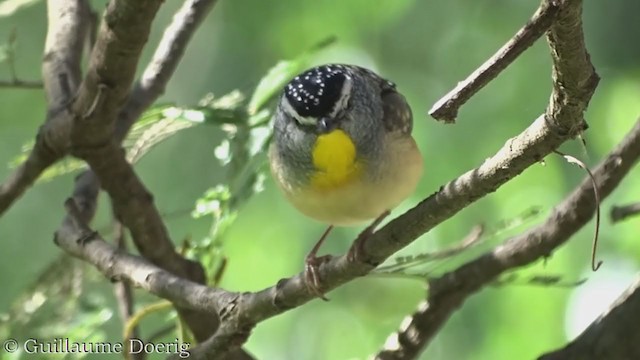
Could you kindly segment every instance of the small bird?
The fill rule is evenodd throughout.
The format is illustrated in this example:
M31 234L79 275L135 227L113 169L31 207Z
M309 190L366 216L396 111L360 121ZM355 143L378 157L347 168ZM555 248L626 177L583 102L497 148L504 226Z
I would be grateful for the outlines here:
M329 226L306 258L305 275L306 284L312 292L324 299L316 269L327 257L317 257L318 249L334 225L349 226L376 219L367 229L372 233L376 226L389 212L414 191L422 174L423 166L422 156L411 134L413 125L412 112L404 97L396 89L395 84L362 67L342 64L327 64L309 69L295 77L285 86L274 115L274 136L269 152L270 168L276 182L288 200L302 213ZM367 240L364 235L359 241Z

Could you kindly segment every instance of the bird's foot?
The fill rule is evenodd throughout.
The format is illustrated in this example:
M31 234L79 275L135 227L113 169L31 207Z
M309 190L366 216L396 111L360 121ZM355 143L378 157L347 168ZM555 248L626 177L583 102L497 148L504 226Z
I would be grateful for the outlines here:
M324 295L324 291L322 291L321 280L319 272L319 266L331 259L331 255L326 255L318 257L317 253L326 238L333 228L333 226L329 226L314 246L305 259L305 268L304 275L305 283L310 292L323 300L328 301L328 300Z
M304 275L305 283L310 292L326 302L329 299L325 297L324 292L322 288L321 280L319 272L319 267L324 263L330 260L333 257L330 255L326 255L318 257L314 255L310 254L305 258L305 268Z

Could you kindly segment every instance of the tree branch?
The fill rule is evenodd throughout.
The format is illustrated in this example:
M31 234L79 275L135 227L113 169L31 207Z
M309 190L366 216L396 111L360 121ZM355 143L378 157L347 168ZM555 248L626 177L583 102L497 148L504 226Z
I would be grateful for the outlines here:
M640 334L637 330L637 320L640 313L640 279L638 279L612 304L609 310L604 313L589 326L585 331L563 348L541 356L538 360L565 360L636 359L640 358L640 348L637 344L640 340Z
M90 229L83 219L73 199L68 199L65 204L68 214L66 223L54 234L54 242L70 254L92 264L111 281L126 281L151 293L171 301L178 306L210 313L216 313L224 311L224 307L237 295L223 290L210 288L180 277L155 265L140 257L128 254L103 240L98 233Z
M199 26L215 4L216 0L188 0L175 15L172 22L165 31L151 62L147 67L141 79L136 85L118 115L113 142L99 149L91 146L85 146L78 155L92 159L93 166L91 171L86 171L77 178L73 197L81 209L82 216L91 220L95 210L99 188L98 176L103 179L102 184L112 197L115 212L131 230L136 245L142 254L153 262L187 278L201 283L205 281L203 268L199 264L186 260L176 253L157 210L153 204L150 193L146 190L125 159L118 146L135 120L161 95L183 55L189 41ZM198 340L203 340L211 336L217 327L218 322L213 313L205 314L178 309ZM236 354L237 358L248 359L248 355ZM84 154L85 149L90 152Z
M552 24L560 8L560 1L554 0L543 0L540 6L528 22L504 45L490 58L464 80L458 83L456 87L435 103L429 111L429 115L438 120L450 123L454 123L460 107L466 103L471 97L495 78L526 50L536 42L549 28Z
M610 213L611 221L614 223L622 221L630 217L640 214L640 203L631 204L622 206L613 206Z
M87 25L86 16L89 12L89 7L85 0L73 0L67 1L47 0L47 16L48 26L42 68L45 92L47 96L47 101L50 111L58 111L66 107L78 88L81 80L81 60Z
M16 168L0 186L0 216L34 183L44 170L62 157L57 153L44 145L45 141L42 133L36 136L36 145L33 150L29 155L26 161Z
M508 270L527 265L542 258L549 257L554 249L565 243L573 235L593 218L595 207L591 177L586 177L573 193L555 207L552 213L545 222L521 235L514 237L492 251L481 256L438 278L430 280L428 301L420 305L418 311L405 321L401 330L387 341L386 348L377 355L376 360L404 360L415 359L448 319L463 303L467 298L496 279L499 275ZM640 119L631 131L624 139L593 172L600 192L603 198L609 195L620 183L640 157ZM601 359L610 357L594 357Z
M165 29L164 34L156 49L151 61L147 66L141 78L135 86L127 102L120 113L116 127L116 139L121 142L131 126L149 106L153 104L164 92L167 84L174 73L183 56L189 42L198 28L217 2L217 0L187 0L174 16L170 25Z
M128 281L118 281L113 286L114 296L116 300L120 317L123 324L126 324L135 313L135 303L133 289L131 285ZM113 230L114 233L113 240L114 245L118 250L127 253L126 234L124 226L118 221L114 219ZM129 343L131 339L140 339L140 333L139 328L136 324L130 332L130 336L124 338L123 341ZM126 360L144 360L146 354L142 352L136 353L129 351L128 354L129 358ZM77 215L81 215L77 206L74 210ZM76 206L73 200L71 202L72 206ZM76 223L80 220L76 219ZM88 230L88 225L86 227Z
M70 106L73 118L73 130L71 134L72 154L75 148L98 147L112 141L114 124L121 107L129 94L141 52L148 38L152 22L162 2L161 0L112 0L106 9L89 63L87 74L82 82L77 96Z
M131 231L137 246L142 254L156 264L165 263L172 272L179 274L190 273L184 269L186 261L175 251L160 217L152 202L151 194L146 190L124 158L122 150L112 139L114 124L118 110L128 94L140 54L147 39L152 21L161 3L160 0L135 1L131 0L113 0L108 6L93 50L88 72L71 107L73 126L71 133L71 153L87 162L97 174L102 184L111 196L116 215ZM200 274L194 274L202 282L203 274L200 268Z
M179 312L191 326L195 323L194 336L198 330L203 334L201 327L208 326L207 331L214 331L217 327L217 315L229 311L226 306L233 306L237 294L218 289L214 289L191 281L181 276L177 276L172 273L150 263L145 259L131 255L122 250L115 248L103 240L98 233L91 230L86 223L86 214L82 214L75 199L71 198L65 203L68 213L62 225L55 234L53 241L67 252L92 264L108 278L114 281L125 281L142 288L153 294L171 301L177 307ZM253 358L241 349L236 349L220 358L231 360L250 360ZM193 320L196 316L205 321L211 317L215 320L211 323L197 322Z
M158 45L151 61L145 69L141 79L137 82L120 112L115 127L115 137L118 142L122 141L133 123L140 117L143 112L161 96L169 80L175 71L183 55L190 40L198 27L210 12L217 0L188 0L176 14L172 22L166 29ZM92 218L95 209L99 188L98 179L90 169L80 174L76 181L74 198L84 206L81 210L85 217Z
M131 231L142 254L154 263L166 263L174 273L185 273L184 266L185 260L175 251L160 217L152 203L151 196L139 180L125 159L121 150L112 139L113 126L118 110L128 94L140 54L149 34L151 23L161 3L160 0L135 1L131 0L113 0L108 6L93 51L88 72L80 87L78 95L71 106L73 121L71 153L87 161L101 178L103 184L112 197L116 214ZM195 275L202 282L203 273L200 268Z
M567 132L574 136L587 129L584 121L577 121L583 117L584 112L599 81L599 77L590 61L590 57L586 49L582 24L582 0L564 0L556 20L547 35L547 39L550 49L553 62L552 72L553 84L553 90L546 113L547 119L553 121L560 131ZM567 121L569 119L576 119L576 121Z
M89 11L88 6L84 0L72 0L68 1L51 0L47 1L48 16L48 24L43 63L42 68L45 92L48 100L48 110L44 125L39 129L34 147L27 160L18 167L0 186L0 216L31 186L44 170L64 156L67 147L70 121L65 110L77 90L81 75L81 63L83 37L86 27L85 14Z
M156 52L152 63L143 77L144 82L137 87L133 94L128 94L142 47L146 42L152 20L162 1L116 0L109 4L93 50L88 73L71 108L73 123L71 153L87 162L93 170L78 177L73 197L81 211L79 216L85 220L92 219L95 209L99 183L109 193L117 218L130 229L136 246L142 255L153 263L175 274L200 283L205 283L205 274L200 264L186 259L176 252L165 227L149 193L126 160L119 144L134 119L160 95L178 63L191 36L215 2L211 0L194 0L186 2L163 37L160 50ZM178 307L178 311L188 324L197 340L204 340L214 332L218 323L214 312L205 313ZM241 351L237 351L227 357L237 359L251 359L249 355ZM123 110L119 107L128 95L129 99ZM121 120L122 126L115 125L117 115ZM114 139L114 126L118 129Z
M332 258L320 266L318 271L324 290L330 290L367 273L393 254L473 202L494 191L533 164L539 161L565 141L576 135L585 128L583 114L598 83L598 77L589 61L584 42L581 26L581 0L566 0L562 4L548 38L552 50L554 86L552 96L545 115L541 116L522 133L511 139L492 157L476 168L451 181L419 204L374 233L362 246L362 259L358 261L349 261L346 255ZM237 300L232 312L221 318L222 324L215 336L192 350L191 355L194 359L218 356L244 342L251 328L261 321L307 302L316 296L305 285L304 274L299 274L292 278L281 280L277 285L259 292L242 294Z

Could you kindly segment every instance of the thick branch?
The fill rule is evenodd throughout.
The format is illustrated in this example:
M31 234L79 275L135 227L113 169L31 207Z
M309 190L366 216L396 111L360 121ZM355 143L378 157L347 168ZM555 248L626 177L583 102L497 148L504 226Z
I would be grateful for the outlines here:
M167 230L159 213L153 202L153 196L145 187L126 160L120 147L110 142L107 146L93 149L83 149L75 150L76 154L90 162L93 170L100 179L101 186L109 193L112 200L112 205L117 218L129 228L134 241L140 253L151 262L172 272L198 282L204 282L204 273L200 265L185 259L175 251L175 247L168 234Z
M178 306L213 313L223 311L224 305L230 302L229 298L234 298L236 294L198 284L173 274L155 265L140 257L134 256L114 247L102 239L98 233L93 231L86 225L81 217L73 199L68 199L65 205L69 213L65 222L55 234L54 242L72 255L82 259L92 264L108 278L114 281L127 281L154 294L171 301Z
M165 30L163 36L156 49L151 61L147 66L141 78L135 86L125 105L120 113L116 127L116 140L122 141L134 121L138 119L140 115L164 93L166 86L176 69L183 56L189 42L197 29L215 5L218 0L188 0L174 16L172 22Z
M237 295L223 290L210 288L176 275L150 263L145 259L131 255L106 243L99 235L88 227L75 199L71 198L65 203L69 213L54 237L54 242L67 252L92 264L107 277L113 281L125 281L171 301L177 306L180 313L192 328L194 335L205 334L217 328L217 317L218 313L227 311L226 306L232 306ZM230 360L250 360L253 358L241 349L237 349L222 358ZM213 319L213 322L205 323L209 319ZM202 319L199 323L196 318Z
M87 220L94 216L99 183L110 195L115 213L119 220L129 228L136 246L142 255L153 263L175 274L199 283L205 283L205 274L200 264L185 259L176 252L150 194L125 159L119 144L134 119L159 96L176 67L192 34L215 2L211 0L195 0L186 2L161 41L162 49L157 52L152 63L143 77L144 82L129 97L124 109L119 109L128 94L140 53L147 39L151 23L162 1L119 0L111 2L105 14L93 51L88 74L72 107L74 121L71 154L86 160L93 172L87 172L78 178L74 192L74 200L82 210L80 216ZM214 313L204 313L178 307L178 311L185 320L198 340L204 340L217 329L217 320ZM239 351L233 354L233 358L246 359L251 357ZM119 129L114 139L116 115L121 119Z
M85 0L73 0L69 1L47 0L47 14L48 26L42 69L45 90L50 110L58 111L66 106L78 88L81 80L81 60L87 25L86 21L89 10Z
M82 53L83 36L87 25L84 17L89 11L87 4L84 0L73 0L69 1L49 0L47 4L48 16L48 25L42 70L45 90L48 100L48 112L44 125L39 129L33 151L29 154L28 159L17 168L0 186L0 216L4 213L36 180L45 169L64 156L67 147L70 121L65 110L77 90L80 81L81 71L80 65Z
M87 76L82 83L77 97L72 106L74 120L71 137L72 143L71 153L87 161L113 200L113 206L118 219L130 229L140 253L155 264L166 266L169 271L202 282L205 274L200 267L184 259L176 252L158 212L153 205L152 197L125 160L123 152L112 138L114 123L120 107L128 94L140 54L147 39L152 21L161 3L161 0L132 1L118 0L109 4L93 51Z
M553 62L553 90L545 118L560 136L574 136L587 127L582 118L599 79L590 61L585 47L581 16L583 3L579 0L564 1L555 21L551 27L547 37ZM415 316L416 324L410 323L391 342L394 348L380 353L380 359L412 359L431 339L439 328L470 294L486 283L477 279L478 274L473 271L462 273L453 273L452 277L460 276L459 280L469 279L476 287L452 294L444 301L438 298L437 281L433 282L430 290L429 301ZM509 267L520 266L546 255L555 247L570 236L573 232L556 234L563 240L550 247L543 253L538 253L523 263L513 264ZM493 274L485 281L489 281L507 267L495 269L496 273L491 273L491 268L487 268L485 274ZM592 217L592 206L588 213L588 217L584 222ZM601 194L606 196L612 188ZM592 196L592 192L588 192L583 196Z
M599 77L595 71L585 46L582 24L582 0L564 0L562 8L548 34L547 38L553 62L552 74L553 82L553 90L546 114L548 119L553 121L560 129L575 135L584 130L584 124L580 121L566 121L570 119L581 119L599 81Z
M527 167L540 160L570 136L555 134L544 116L540 116L535 122L520 135L507 141L506 145L495 155L478 168L470 171L445 185L436 193L423 201L415 207L392 221L375 233L363 244L364 254L369 257L368 263L349 261L346 256L333 258L320 266L319 271L324 290L330 290L356 278L367 274L377 265L397 251L483 196L494 191L500 186L519 174ZM305 283L304 274L300 273L292 278L282 280L275 286L256 293L246 293L239 298L235 311L227 317L228 324L224 322L215 337L193 350L191 359L205 359L209 356L219 356L246 337L247 330L257 323L314 299L315 295L309 291Z
M129 93L141 52L148 38L152 22L162 2L161 0L112 0L107 7L90 60L87 74L80 87L78 95L71 106L74 122L71 138L74 148L102 146L112 140L114 124L121 107ZM91 166L94 159L85 159Z
M458 83L456 87L435 103L429 111L429 115L436 119L450 123L455 122L459 108L467 102L471 97L495 78L543 35L552 24L560 8L559 0L544 0L527 24L523 27L489 59L464 80Z
M183 55L190 40L198 27L210 12L217 0L188 0L176 14L172 22L166 29L158 45L151 61L145 69L141 79L137 82L120 112L115 127L115 138L119 143L123 140L134 121L138 119L143 112L161 96L169 80L175 71ZM85 206L81 211L89 220L93 217L99 189L98 180L92 171L88 170L82 173L78 178L75 185L75 199L82 202Z
M60 158L57 153L53 153L47 148L42 145L36 145L25 162L18 166L0 186L0 216L33 184L45 169ZM35 144L42 144L42 139ZM43 136L39 134L38 138Z
M558 24L552 25L552 34L549 38L554 64L554 92L546 114L540 117L521 134L507 141L503 148L477 168L448 183L438 191L404 214L393 220L374 234L362 245L362 261L349 261L347 256L333 258L320 266L318 271L325 290L330 290L357 277L365 275L391 255L475 201L492 192L555 149L566 140L571 138L584 128L583 113L596 87L598 78L592 66L585 66L583 59L588 62L581 29L566 25L580 26L581 4L580 0L569 0L564 2L558 16ZM192 355L196 358L223 354L245 340L248 331L258 322L314 299L314 294L306 287L303 273L292 278L282 280L275 286L256 293L243 294L238 300L233 312L226 314L217 335L192 351ZM576 68L564 58L574 59L577 63ZM555 35L560 31L566 32L561 36Z
M501 273L514 268L524 266L540 259L550 256L553 250L561 245L592 219L596 205L593 193L593 186L590 178L586 177L573 193L558 205L544 223L522 234L511 239L491 252L487 253L440 277L430 281L428 301L406 322L400 332L388 340L387 348L378 354L377 359L383 360L398 359L404 360L415 359L448 319L462 304L468 297L496 279ZM600 194L603 198L609 195L620 183L640 157L640 120L625 138L593 172Z
M640 358L640 348L638 344L640 340L640 333L637 329L637 320L640 315L640 280L636 280L619 298L610 308L590 325L585 331L563 348L539 357L539 360L599 360L603 359L616 360L636 359Z

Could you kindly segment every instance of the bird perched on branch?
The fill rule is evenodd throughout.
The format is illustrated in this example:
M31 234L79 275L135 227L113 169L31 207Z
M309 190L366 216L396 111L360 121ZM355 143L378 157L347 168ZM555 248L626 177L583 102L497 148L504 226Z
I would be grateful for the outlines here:
M324 299L316 268L328 257L318 257L317 252L333 225L353 225L368 221L375 220L359 237L349 254L353 258L379 222L395 207L413 192L422 174L423 164L421 154L411 134L413 122L411 109L393 83L362 67L342 64L327 64L310 69L298 75L286 85L274 115L274 137L269 153L270 166L276 182L288 200L302 213L330 226L306 257L305 280L310 290Z

